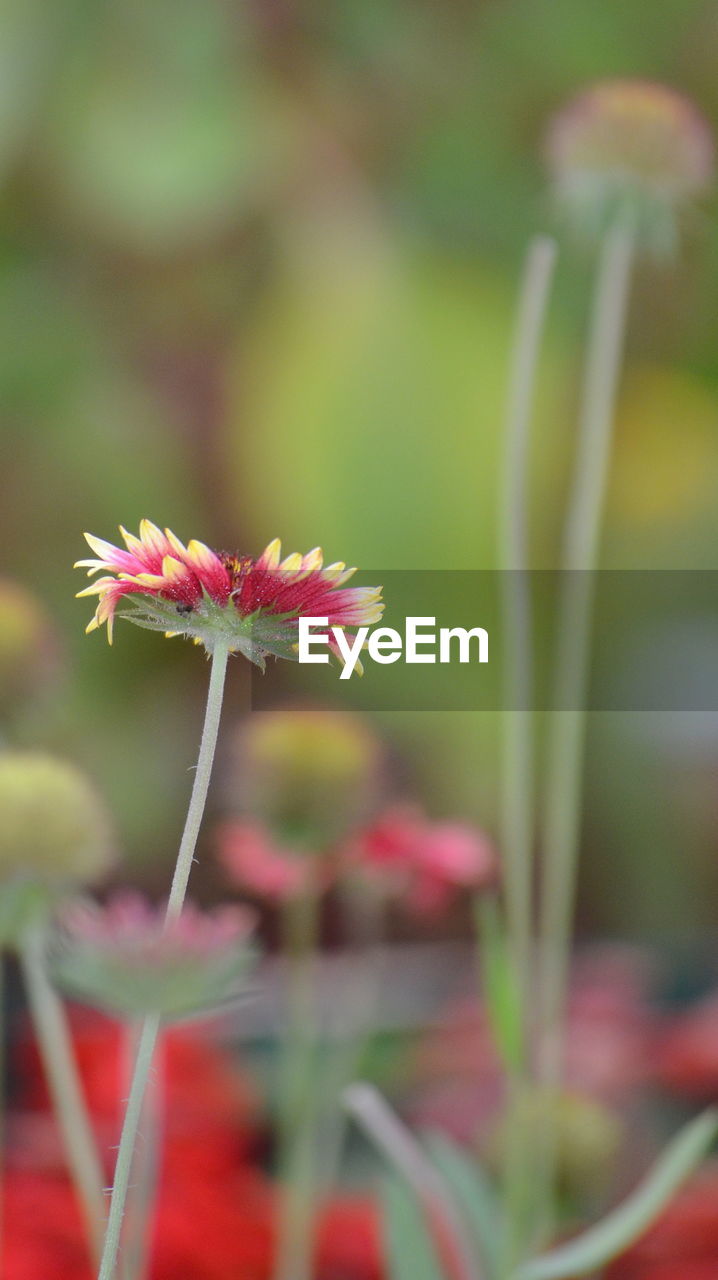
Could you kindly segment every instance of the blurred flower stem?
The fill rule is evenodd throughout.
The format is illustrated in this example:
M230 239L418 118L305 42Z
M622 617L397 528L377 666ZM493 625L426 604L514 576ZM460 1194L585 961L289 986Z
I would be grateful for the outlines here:
M20 944L19 955L31 1014L54 1108L65 1146L70 1169L80 1200L93 1256L99 1261L102 1251L106 1217L103 1171L79 1076L63 1003L46 975L42 932L35 928L27 930Z
M168 925L176 920L182 911L201 822L206 802L217 741L229 650L226 644L218 641L212 650L209 686L203 729L192 791L169 896L165 920ZM131 1086L118 1151L105 1240L98 1280L113 1280L115 1272L135 1146L160 1027L160 1015L152 1014L144 1019L141 1027Z
M279 1143L279 1165L281 1184L277 1251L274 1272L275 1280L311 1280L312 1266L314 1205L316 1196L318 1100L314 1074L318 1032L317 1017L316 963L319 925L319 892L311 876L301 891L287 899L284 905L284 948L287 966L287 1031L280 1048L278 1111Z
M554 702L550 724L543 826L543 875L540 900L539 1066L540 1083L550 1096L562 1087L565 1012L578 860L586 730L586 704L594 591L594 581L610 456L613 421L626 327L630 283L634 254L634 234L629 220L618 220L606 233L600 252L588 342L578 443L563 542L558 622L555 649ZM547 1124L544 1187L549 1202L554 1197L556 1135ZM547 1209L547 1231L551 1231L552 1208Z
M331 1024L326 1066L322 1079L323 1108L319 1118L318 1149L320 1190L327 1195L335 1182L340 1166L348 1119L347 1112L340 1102L344 1092L358 1076L362 1057L376 1027L384 964L383 941L387 902L381 893L368 891L364 885L358 886L345 887L342 902L348 946L345 961L345 978L331 994Z
M519 1060L509 1068L507 1142L504 1174L507 1218L506 1264L509 1270L520 1260L526 1240L527 1202L534 1186L532 1149L523 1134L524 1098L531 1081L530 1028L533 946L533 848L535 825L534 803L535 797L532 698L533 687L531 605L528 577L528 535L527 531L529 444L537 365L556 256L555 241L540 235L529 246L524 269L510 369L498 535L504 660L500 829L503 860L508 944L521 1015Z
M132 1185L129 1193L126 1213L123 1273L127 1280L143 1280L148 1273L152 1231L152 1221L157 1195L162 1134L163 1062L163 1047L161 1037L155 1051L153 1072L150 1077L144 1099L141 1120L141 1141L137 1143L132 1172ZM131 1022L125 1029L126 1059L126 1079L131 1081L138 1044L138 1026Z

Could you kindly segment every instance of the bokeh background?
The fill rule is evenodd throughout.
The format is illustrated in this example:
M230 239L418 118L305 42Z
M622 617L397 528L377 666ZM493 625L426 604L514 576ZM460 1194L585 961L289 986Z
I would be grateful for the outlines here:
M0 271L2 427L1 573L37 593L47 611L49 638L30 700L13 710L12 738L66 753L92 772L114 809L127 878L160 887L176 847L205 687L204 659L192 648L120 625L113 653L99 636L83 637L89 602L73 600L84 528L108 538L145 516L216 546L256 553L277 534L289 550L322 544L327 554L372 570L494 566L498 454L515 295L527 238L553 224L540 147L545 121L567 97L595 78L639 74L684 89L718 129L718 9L706 0L629 0L620 5L583 0L244 0L3 0L0 48ZM604 551L611 567L715 567L718 536L718 222L709 206L692 217L680 262L642 268L635 290ZM599 714L592 718L581 917L583 932L654 938L679 947L715 928L718 906L718 719L709 713L678 717ZM533 467L532 546L536 568L553 565L573 435L592 257L564 237L545 350ZM423 712L382 717L398 769L435 815L455 814L495 827L496 724L493 716ZM228 724L246 704L246 677L237 661L232 669ZM698 660L712 666L714 648L698 643Z

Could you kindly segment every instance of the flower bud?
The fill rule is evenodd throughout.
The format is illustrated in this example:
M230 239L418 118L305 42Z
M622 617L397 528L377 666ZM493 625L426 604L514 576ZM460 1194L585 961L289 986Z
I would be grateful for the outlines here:
M380 750L377 742L359 718L349 714L330 711L276 711L253 717L239 731L235 744L230 800L234 808L263 822L282 843L305 848L323 848L353 828L367 812L377 784Z
M577 96L550 122L545 151L555 181L557 203L582 232L595 235L619 217L630 222L643 242L656 252L672 248L677 235L677 216L686 204L703 193L713 180L714 151L711 133L705 120L687 98L667 86L640 80L616 80L594 85Z
M54 981L71 996L102 1010L127 1018L159 1013L166 1022L211 1013L244 993L244 980L255 956L249 940L254 926L254 913L241 907L224 907L205 913L187 902L178 918L166 923L164 910L148 904L138 893L120 893L104 908L90 901L73 902L64 909L49 951L49 968Z
M53 665L53 640L51 624L40 603L33 594L20 585L6 579L0 579L0 711L5 711L33 692L50 673Z
M53 886L96 881L107 871L113 861L110 821L104 806L91 783L81 771L69 763L45 754L30 752L8 752L0 756L0 882L18 878Z
M551 1121L556 1127L556 1164L559 1189L562 1195L573 1201L602 1194L609 1182L623 1134L621 1121L617 1113L593 1098L569 1092L553 1098L539 1089L524 1098L521 1120L533 1148L539 1150L544 1138L547 1123ZM506 1126L504 1121L495 1133L490 1156L500 1161L507 1139Z

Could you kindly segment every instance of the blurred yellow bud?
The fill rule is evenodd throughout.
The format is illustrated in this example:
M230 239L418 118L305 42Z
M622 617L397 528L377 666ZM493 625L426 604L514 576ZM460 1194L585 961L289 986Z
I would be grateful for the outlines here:
M109 817L94 787L81 771L69 763L45 754L30 752L8 752L0 756L0 880L22 879L52 885L96 881L107 871L113 860Z
M609 1183L623 1135L623 1127L619 1116L603 1103L583 1095L568 1093L552 1097L537 1089L524 1099L521 1122L529 1132L532 1149L540 1151L548 1122L555 1123L557 1133L556 1163L558 1184L561 1195L572 1201L601 1194ZM502 1158L507 1138L506 1122L502 1121L494 1135L489 1156L498 1162Z
M21 585L6 579L0 579L0 710L5 709L25 697L46 679L53 664L53 640L51 624L38 599Z
M309 846L326 844L343 835L365 817L377 785L381 752L377 741L360 718L350 714L331 711L304 710L267 712L251 718L240 730L235 742L230 801L240 812L258 818L289 843Z

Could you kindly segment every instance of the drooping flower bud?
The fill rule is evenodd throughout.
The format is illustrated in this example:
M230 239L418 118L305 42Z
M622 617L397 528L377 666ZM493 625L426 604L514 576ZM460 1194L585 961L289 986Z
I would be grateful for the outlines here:
M691 102L678 92L661 84L638 80L618 80L599 83L582 92L551 120L546 141L546 154L555 184L556 202L570 220L584 234L597 235L619 218L630 223L641 243L655 252L667 252L675 246L681 210L708 189L714 172L714 146L709 126Z
M59 927L49 949L49 965L54 981L69 995L102 1010L130 1019L156 1013L168 1022L212 1013L240 997L255 954L250 943L255 914L242 907L222 907L208 913L186 903L179 917L166 923L164 910L150 905L139 894L127 892L117 895L105 908L87 900L68 904L60 918Z

